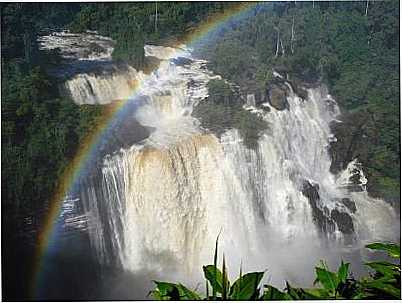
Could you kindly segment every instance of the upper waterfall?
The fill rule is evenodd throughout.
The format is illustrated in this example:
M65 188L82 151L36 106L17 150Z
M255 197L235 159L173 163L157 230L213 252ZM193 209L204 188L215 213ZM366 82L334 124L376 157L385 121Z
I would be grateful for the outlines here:
M63 60L60 65L51 71L64 82L59 86L62 93L69 96L76 104L107 104L117 100L122 100L126 99L132 95L134 90L137 77L141 77L141 72L137 72L134 68L126 64L114 62L112 58L115 42L110 38L99 35L95 32L77 33L71 33L67 31L62 31L43 36L38 39L41 50L54 51L59 51Z
M42 36L38 40L41 50L59 50L62 58L69 60L90 61L111 61L112 57L111 58L115 43L111 38L99 35L95 32L89 32L76 34L68 31L63 31L59 32L54 32L49 35Z

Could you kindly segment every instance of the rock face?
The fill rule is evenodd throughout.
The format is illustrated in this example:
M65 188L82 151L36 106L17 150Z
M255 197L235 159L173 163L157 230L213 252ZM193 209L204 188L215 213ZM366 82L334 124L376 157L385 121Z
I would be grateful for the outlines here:
M331 232L335 231L335 225L329 217L329 210L326 208L321 209L319 206L320 197L319 194L319 184L311 184L309 181L305 180L303 184L302 191L303 195L308 198L310 205L312 209L313 220L316 225L319 229L319 230L325 234Z
M335 223L339 230L346 235L350 235L354 233L354 227L352 219L348 213L343 211L340 209L334 209L330 212L326 207L321 208L319 205L320 198L319 193L319 184L311 184L309 181L305 180L303 184L302 191L303 195L308 198L310 205L312 209L313 220L321 232L326 233L335 231ZM341 202L354 213L356 211L356 207L353 201L347 198L343 198Z
M400 166L398 162L392 163L388 161L381 160L381 153L377 151L385 147L386 151L388 148L383 142L382 132L379 131L378 118L379 113L373 109L367 109L363 108L350 112L345 112L338 118L340 122L334 121L331 125L331 131L337 139L330 143L329 152L332 159L330 170L332 173L336 174L347 168L348 164L355 159L361 164L362 171L367 179L367 183L365 187L370 196L383 199L390 203L399 213L400 199L400 181L394 176L389 174L393 164ZM350 180L352 185L350 190L355 191L359 188L359 171L352 172L353 176Z
M353 113L345 113L340 117L341 123L335 122L331 125L331 129L337 140L333 142L331 142L329 151L332 158L332 161L330 169L332 173L337 173L346 168L347 166L353 159L358 158L360 162L365 163L369 160L370 144L367 140L369 134L366 132L370 129L371 120L372 122L371 116L366 112L361 111Z
M347 234L352 234L354 231L354 227L352 219L347 213L339 211L338 209L335 209L331 211L331 219L336 222L338 228L342 233Z
M282 110L289 109L289 104L287 100L287 95L288 95L286 86L284 84L280 84L274 83L276 84L271 84L269 88L268 89L268 96L269 102L271 106L278 110Z
M353 112L345 113L338 119L342 122L334 122L331 126L331 130L337 140L330 143L329 152L332 159L331 164L330 171L335 174L340 172L345 169L351 161L357 158L361 164L364 173L368 179L366 189L371 196L383 198L390 202L400 201L400 198L396 197L384 197L381 188L381 184L376 181L376 176L370 175L370 171L367 170L368 167L375 167L373 155L373 147L378 145L379 136L372 114L364 110ZM357 171L351 179L352 183L358 185L359 174ZM356 190L352 188L350 190Z
M100 151L101 150L100 154L102 155L111 154L121 148L127 149L135 143L139 142L149 137L149 136L153 128L144 126L134 119L124 119L122 124L116 124L112 130L112 132L108 139L101 143ZM127 112L132 114L134 110L131 108L127 108Z
M293 90L298 96L304 100L307 100L308 96L308 93L306 88L313 87L315 87L315 85L307 83L304 82L296 78L292 78L294 79L288 80L288 82L291 86Z
M355 202L348 198L343 198L342 200L341 198L341 203L346 207L353 213L357 212L356 211L356 207Z

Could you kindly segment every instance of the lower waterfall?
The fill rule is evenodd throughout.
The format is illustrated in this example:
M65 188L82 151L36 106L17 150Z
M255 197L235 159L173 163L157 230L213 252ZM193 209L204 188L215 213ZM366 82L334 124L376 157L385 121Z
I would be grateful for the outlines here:
M172 58L162 61L160 67L145 81L138 98L132 101L142 103L133 119L152 129L151 135L145 140L105 157L97 175L83 179L80 196L91 227L90 242L102 264L114 264L130 272L154 272L159 277L196 284L201 281L202 265L212 264L215 241L220 232L219 251L224 252L231 278L237 275L241 262L245 271L267 269L270 282L282 286L284 279L301 283L312 280L314 266L322 258L337 266L341 256L354 257L367 241L396 239L397 214L382 200L370 198L364 188L365 179L355 160L343 173L335 175L330 172L331 159L328 150L329 142L336 139L331 135L330 124L340 114L337 105L323 86L309 89L306 100L298 97L289 86L288 109L280 111L266 103L264 110L251 106L256 115L262 115L270 127L260 136L256 149L248 149L237 129L229 129L219 137L201 127L199 121L191 116L193 108L208 97L207 82L215 76L206 69L204 61L195 59L188 55L186 64L179 64ZM357 191L349 187L350 177L358 170L361 174L361 182ZM147 46L150 53L153 46Z

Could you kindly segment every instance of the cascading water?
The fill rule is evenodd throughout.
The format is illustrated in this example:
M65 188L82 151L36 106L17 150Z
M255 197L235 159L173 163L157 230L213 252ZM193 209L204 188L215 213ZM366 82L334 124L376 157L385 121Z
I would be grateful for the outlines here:
M135 81L140 74L132 67L123 63L118 64L112 61L112 55L115 42L110 38L99 35L95 32L89 32L81 34L74 34L67 31L62 31L43 36L38 39L41 50L50 51L58 50L63 60L62 67L58 66L52 71L56 76L66 79L60 87L62 92L72 98L73 101L78 104L107 104L117 100L122 100L128 98L134 89Z
M267 110L257 109L251 104L246 108L264 117L270 127L259 139L257 148L249 149L244 145L238 130L229 129L219 138L201 127L199 121L191 115L193 108L208 96L207 82L215 76L206 69L204 61L192 58L190 52L184 48L180 53L167 48L146 46L146 53L162 60L158 69L148 78L144 80L138 97L130 102L138 102L139 106L133 119L152 130L148 138L132 146L105 157L98 176L87 177L80 189L82 202L89 221L91 243L102 263L115 264L130 272L153 272L156 276L177 280L184 279L195 284L201 280L201 265L211 264L216 236L221 232L219 243L234 276L243 261L243 271L267 268L272 282L278 284L286 278L301 283L311 280L310 271L320 258L329 260L333 255L336 265L341 256L354 254L367 240L390 240L395 238L396 217L390 206L381 200L370 198L365 190L352 191L349 183L356 161L337 177L330 173L331 160L327 149L332 137L329 125L339 115L339 109L324 87L309 89L307 100L300 99L289 86L288 110L279 111L265 103ZM362 186L366 182L361 174Z
M128 98L133 91L137 75L137 71L133 67L128 66L123 69L114 66L114 69L105 74L98 74L94 73L90 74L86 73L81 73L76 75L71 79L65 82L62 89L78 104L107 104L116 100L122 100Z

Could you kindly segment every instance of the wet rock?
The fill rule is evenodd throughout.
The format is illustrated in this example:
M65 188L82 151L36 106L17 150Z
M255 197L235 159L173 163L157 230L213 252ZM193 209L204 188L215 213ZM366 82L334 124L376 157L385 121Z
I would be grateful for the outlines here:
M333 232L335 229L335 223L340 231L345 234L352 234L354 231L354 227L352 219L348 213L335 209L330 212L326 207L321 208L319 204L320 199L319 192L319 184L312 184L308 181L304 181L302 191L303 195L307 197L309 201L310 205L312 209L313 220L317 226L322 232L327 233ZM357 210L354 202L347 198L344 198L340 201L353 212Z
M356 208L355 202L348 198L342 198L341 201L341 203L347 207L352 213L355 213L357 209Z
M281 110L289 109L289 104L287 100L287 90L285 86L283 85L276 84L272 84L269 88L268 90L268 94L269 102L271 106L278 110L283 111Z
M354 232L354 228L353 221L349 214L346 213L338 210L339 209L333 209L331 212L331 218L332 218L334 222L336 222L338 228L342 233L347 234L351 234Z
M146 74L150 74L153 71L158 68L162 60L161 60L157 58L152 56L147 56L149 57L145 57L145 67L144 65L143 70Z
M319 200L320 199L319 194L319 185L317 184L312 185L309 181L304 181L302 191L303 195L307 197L314 208L317 207L317 203Z
M100 142L99 153L99 157L102 159L104 155L108 154L112 154L122 148L126 149L130 148L133 144L137 143L149 137L153 130L152 128L141 125L137 120L133 118L133 114L136 108L136 105L130 105L130 104L126 106L126 112L122 116L121 120L114 122L110 127L110 132L103 137Z
M347 166L353 159L358 158L359 162L366 163L369 161L369 154L371 146L370 142L367 141L368 136L367 131L371 129L370 125L372 122L371 116L366 112L360 111L361 112L349 113L345 113L340 117L341 123L337 122L333 122L331 125L331 130L337 139L336 141L331 142L329 151L332 159L330 168L331 172L335 174L345 169Z
M331 99L325 99L324 102L326 103L327 107L327 108L332 114L336 114L336 112L337 104L335 100Z
M279 65L281 64L277 65L276 65L274 69L276 73L277 73L282 77L286 78L288 76L289 70L288 68L283 65Z
M304 100L307 100L308 98L308 93L306 89L302 87L297 87L295 91L295 92L298 96Z
M90 43L88 47L89 49L89 53L88 55L92 53L99 54L101 54L107 51L105 48L100 45L96 43L92 43L94 42Z
M329 211L325 206L322 210L319 206L320 197L319 194L319 184L312 184L308 181L306 179L303 183L302 190L303 195L308 198L310 205L312 209L313 220L317 227L324 233L329 233L335 231L335 225L333 221L329 217Z
M193 62L194 61L188 58L183 57L173 58L173 63L179 66L183 66L192 64Z
M259 108L260 108L266 112L270 112L271 110L271 109L267 103L262 103Z
M308 98L308 92L306 88L309 86L298 79L295 78L289 81L288 81L292 88L295 94L304 100L307 100Z

